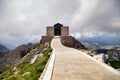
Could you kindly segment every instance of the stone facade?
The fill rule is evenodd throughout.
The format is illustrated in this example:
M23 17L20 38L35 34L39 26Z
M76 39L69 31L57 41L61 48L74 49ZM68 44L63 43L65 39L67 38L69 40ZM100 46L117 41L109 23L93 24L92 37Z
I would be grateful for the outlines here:
M62 37L63 36L69 36L69 27L67 26L62 26L60 30L60 35L58 35ZM46 36L54 36L52 37L56 36L55 33L55 28L57 27L52 26L48 26L46 32Z
M50 26L48 26L46 30L47 30L46 33L47 36L54 36L54 27Z
M61 36L69 36L69 27L68 26L65 26L61 27Z

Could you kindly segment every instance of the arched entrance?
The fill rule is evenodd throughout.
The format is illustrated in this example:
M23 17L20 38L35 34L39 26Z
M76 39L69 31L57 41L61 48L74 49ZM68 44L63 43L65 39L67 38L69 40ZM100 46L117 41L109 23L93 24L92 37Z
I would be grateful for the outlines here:
M54 36L61 36L61 28L63 25L59 23L58 23L54 25Z

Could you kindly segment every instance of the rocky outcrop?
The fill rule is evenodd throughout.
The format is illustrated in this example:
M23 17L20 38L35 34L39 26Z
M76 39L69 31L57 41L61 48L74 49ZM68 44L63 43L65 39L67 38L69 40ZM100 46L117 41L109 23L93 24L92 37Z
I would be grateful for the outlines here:
M20 58L21 60L31 49L35 48L35 44L32 44L30 43L26 45L21 45L16 48L4 56L0 58L0 72L3 72L8 69L12 66L15 65L19 60L20 62Z
M63 36L62 38L61 36L61 41L64 46L71 47L78 49L86 49L87 51L87 48L77 40L73 37L71 36Z
M53 37L51 36L42 36L41 40L40 41L41 44L45 44L43 43L47 42L51 41Z

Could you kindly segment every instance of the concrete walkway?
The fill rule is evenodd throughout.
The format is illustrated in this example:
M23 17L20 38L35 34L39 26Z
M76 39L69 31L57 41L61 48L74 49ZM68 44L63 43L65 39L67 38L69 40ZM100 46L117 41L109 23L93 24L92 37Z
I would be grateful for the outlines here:
M79 51L72 48L64 47L61 43L59 38L54 38L51 45L55 50L56 55L55 59L55 63L52 77L52 80L120 80L120 74L117 75L115 74L111 71L100 64L98 63L94 60L88 57L83 53Z

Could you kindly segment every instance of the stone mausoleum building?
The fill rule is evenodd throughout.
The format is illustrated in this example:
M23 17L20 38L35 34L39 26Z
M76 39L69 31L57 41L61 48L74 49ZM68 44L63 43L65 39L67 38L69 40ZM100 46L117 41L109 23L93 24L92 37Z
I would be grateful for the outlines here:
M68 36L69 34L69 27L67 26L63 26L62 24L58 23L53 26L47 26L47 30L46 33L47 31L46 36L53 36L51 37L58 36Z
M62 24L58 23L53 26L47 26L46 31L46 36L42 36L41 43L47 42L53 38L53 37L57 36L61 37L65 36L69 36L69 27L67 26L63 26Z
M42 36L42 38L40 42L41 43L43 43L51 41L52 39L53 38L57 36L60 37L61 41L61 42L64 46L73 47L79 49L88 49L73 37L71 36L69 36L69 27L67 26L63 26L62 24L58 23L53 26L47 26L46 31L46 36Z

